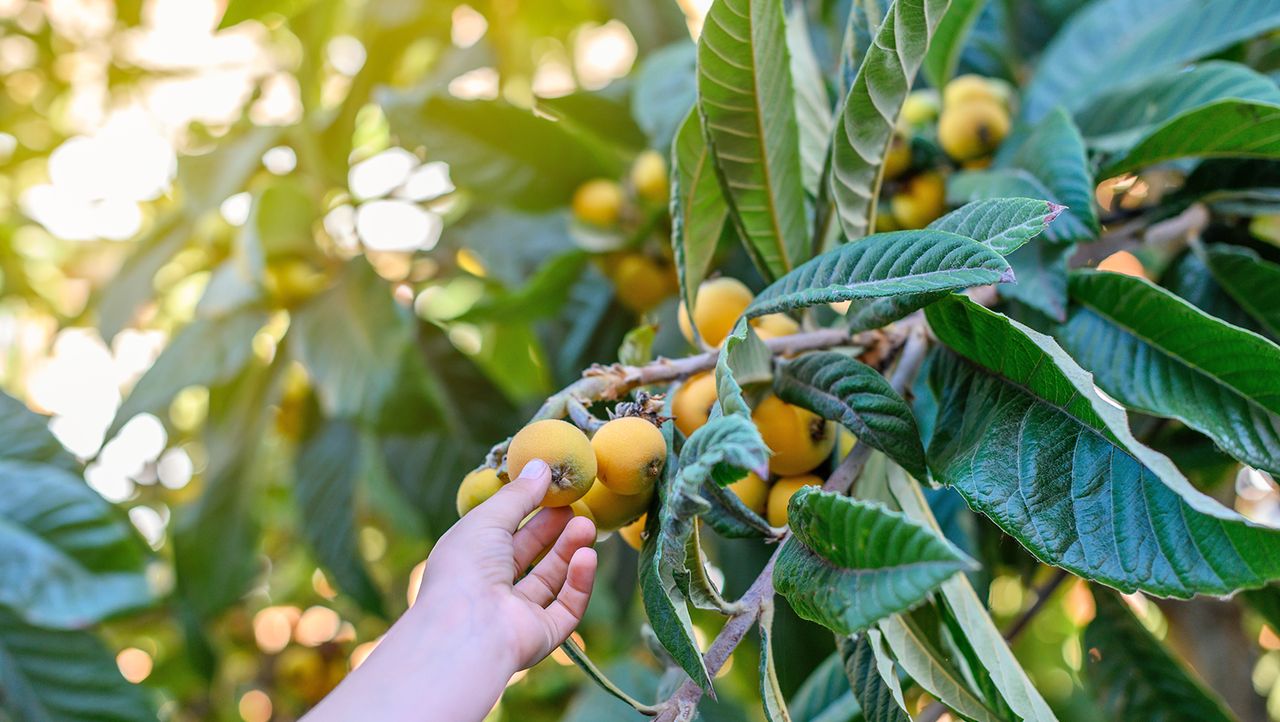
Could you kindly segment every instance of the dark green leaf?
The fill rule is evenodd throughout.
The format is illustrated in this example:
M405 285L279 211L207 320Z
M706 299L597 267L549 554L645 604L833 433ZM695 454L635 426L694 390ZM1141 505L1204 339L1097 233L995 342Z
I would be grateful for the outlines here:
M918 230L878 234L856 243L847 244L812 259L774 283L757 295L746 314L752 317L824 303L934 291L952 290L1013 280L1012 272L1002 256L984 244L955 234L931 230Z
M1003 286L999 289L1002 295L1019 301L1057 321L1065 320L1067 307L1067 282L1068 260L1077 247L1073 244L1052 244L1038 239L1011 254L1008 260L1017 279L1016 283Z
M1280 377L1280 347L1262 337L1220 321L1145 280L1121 274L1101 272L1078 272L1071 274L1070 293L1074 308L1058 336L1063 345L1083 367L1091 371L1100 388L1127 406L1151 415L1176 419L1212 438L1221 448L1249 465L1280 475L1280 390L1274 381Z
M693 308L697 288L707 276L728 215L728 208L722 195L711 156L704 137L701 119L695 109L687 115L676 136L672 154L672 193L671 197L672 243L681 289L681 297L687 308Z
M1101 175L1109 177L1178 158L1232 156L1237 157L1280 158L1280 105L1254 101L1220 100L1185 112L1169 120L1140 141L1121 158L1110 163L1101 171Z
M1180 72L1157 76L1134 86L1116 89L1097 98L1087 107L1075 113L1074 117L1090 147L1109 152L1123 152L1164 123L1182 113L1218 100L1231 98L1260 101L1275 104L1280 103L1280 90L1273 81L1243 65L1222 61L1209 61Z
M955 666L955 660L948 650L944 650L939 639L927 632L916 618L917 615L896 614L888 616L877 625L898 664L919 686L965 719L981 722L1003 722L979 695L970 689L962 671Z
M1092 379L1049 338L956 295L932 305L925 313L933 330L951 350L939 349L930 364L930 384L939 402L937 424L927 452L934 478L956 488L973 508L988 516L1041 560L1120 589L1184 598L1196 593L1226 594L1280 577L1280 532L1248 521L1195 490L1167 459L1136 442L1123 413L1095 394Z
M1256 590L1246 590L1239 595L1247 605L1259 614L1263 619L1273 630L1280 629L1280 588L1273 584Z
M841 659L838 652L832 654L819 665L804 682L790 700L789 709L794 722L853 722L860 719L860 709L844 673Z
M340 590L348 594L367 610L376 615L385 614L381 594L368 575L359 554L356 524L356 487L362 472L359 433L349 421L323 421L300 445L295 464L295 495L302 523L302 531L321 565L331 574Z
M859 440L884 453L918 477L926 477L924 450L914 417L906 402L879 372L847 355L836 352L815 352L783 365L774 381L774 391L784 401L804 407L823 417L841 424L853 432Z
M1280 7L1269 0L1165 0L1154 7L1149 0L1099 0L1073 16L1052 41L1039 60L1038 71L1023 97L1023 116L1035 122L1059 104L1074 112L1104 92L1170 71L1280 25Z
M760 648L759 673L762 699L765 717L768 722L791 722L791 717L787 708L785 697L781 689L777 675L772 647L773 627L773 601L766 601L762 607L758 624L760 639Z
M1109 591L1099 590L1094 595L1096 615L1085 631L1084 640L1087 678L1107 719L1155 719L1191 722L1229 722L1234 719L1220 700L1189 672L1137 619L1118 596Z
M408 94L385 97L383 104L393 130L406 146L427 146L433 158L449 163L452 180L460 187L477 192L487 203L505 203L526 210L547 210L564 204L582 182L598 176L614 177L622 170L621 161L613 162L560 123L538 117L531 112L499 100L459 100L447 97Z
M709 10L698 45L699 109L723 190L739 233L765 275L776 279L792 269L809 255L803 186L795 181L801 177L799 136L781 0L716 0Z
M1094 196L1094 182L1087 159L1084 141L1070 116L1060 108L1050 113L1030 128L1026 134L1015 141L1011 139L1002 146L996 158L995 167L1024 170L1043 184L1050 194L1046 196L1032 193L1032 197L1042 197L1067 207L1064 218L1054 225L1049 237L1057 241L1065 236L1066 240L1077 240L1082 237L1093 237L1099 231L1099 223L1093 206Z
M793 535L784 544L774 570L775 589L787 599L800 617L820 623L840 634L854 634L884 617L908 609L921 601L946 578L972 563L948 542L901 515L881 506L805 486L792 497L788 512Z
M1253 251L1233 246L1213 245L1198 251L1216 281L1228 294L1274 338L1280 338L1280 266L1262 259Z
M979 241L989 246L998 253L1007 256L1043 232L1066 208L1050 201L1027 198L1014 198L1005 197L973 201L941 217L929 224L928 229L949 232Z
M832 147L831 189L845 235L850 240L861 239L872 228L882 180L882 165L894 133L901 106L923 61L934 31L949 6L950 0L895 0L862 63L837 115Z
M1235 326L1267 335L1263 325L1248 314L1222 287L1214 278L1201 255L1192 251L1187 251L1177 258L1164 273L1161 278L1161 284L1175 294L1209 314Z
M24 722L69 722L75 720L100 720L114 722L145 722L157 719L156 712L143 687L127 682L121 675L111 651L91 633L84 631L60 631L31 626L11 611L0 606L0 713L0 718Z

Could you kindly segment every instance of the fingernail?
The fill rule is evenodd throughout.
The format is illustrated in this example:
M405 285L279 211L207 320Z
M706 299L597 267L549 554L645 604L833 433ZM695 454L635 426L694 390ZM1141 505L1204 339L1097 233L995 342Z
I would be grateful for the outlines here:
M543 472L548 470L548 465L540 459L535 458L527 463L520 473L519 478L525 478L530 479L539 477Z

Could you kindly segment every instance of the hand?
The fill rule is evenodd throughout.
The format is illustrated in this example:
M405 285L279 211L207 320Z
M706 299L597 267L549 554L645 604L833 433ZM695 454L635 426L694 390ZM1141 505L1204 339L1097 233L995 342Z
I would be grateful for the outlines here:
M453 526L437 543L427 562L417 604L428 615L449 614L454 623L468 630L467 640L491 637L508 656L514 671L533 665L559 646L578 625L587 607L596 569L595 528L590 519L574 516L568 507L543 509L520 529L516 528L540 503L551 481L547 464L535 459L511 482ZM554 542L552 550L525 577L520 578L529 565Z
M550 483L550 471L544 462L529 462L522 474L460 520L436 544L428 559L416 603L389 631L369 658L305 718L305 722L347 722L353 719L375 719L385 722L425 721L480 722L493 707L512 674L539 661L563 642L580 622L588 604L596 568L594 523L563 508L544 509L520 529L519 524L539 505ZM553 547L528 575L520 576L547 547Z

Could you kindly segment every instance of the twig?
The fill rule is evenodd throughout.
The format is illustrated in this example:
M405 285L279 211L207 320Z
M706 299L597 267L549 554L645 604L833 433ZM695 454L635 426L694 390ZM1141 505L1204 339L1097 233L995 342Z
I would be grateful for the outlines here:
M1065 569L1057 569L1054 576L1035 589L1037 597L1034 603L1018 617L1003 634L1006 641L1010 643L1014 642L1034 618L1043 608L1049 599L1057 589L1070 575Z
M714 350L678 359L659 359L643 366L631 366L616 364L607 366L597 365L586 370L582 378L548 398L533 416L531 421L551 418L560 419L570 414L570 399L582 404L595 401L616 399L638 387L679 380L714 367L718 358L718 351ZM852 337L842 329L822 329L769 339L764 342L773 355L786 355L856 343L859 338L870 338L869 334ZM510 438L492 447L486 459L486 465L499 469Z
M1207 226L1210 219L1208 208L1199 202L1189 206L1176 216L1148 225L1145 218L1132 219L1101 235L1097 241L1081 245L1071 259L1072 267L1081 267L1097 261L1118 251L1145 245L1151 247L1164 257L1172 256L1180 251Z
M704 656L704 663L713 678L758 619L762 603L773 599L772 571L783 546L779 544L763 569L739 602L743 608L741 612L730 617ZM924 358L927 345L922 316L916 316L904 322L907 332L900 356L890 382L899 393L904 393L912 382ZM686 722L693 717L704 691L694 680L688 678L667 701L656 706L661 710L656 722ZM855 446L828 479L823 488L830 491L846 491L857 477L873 451L868 444L862 443ZM779 540L784 542L790 535L789 529Z

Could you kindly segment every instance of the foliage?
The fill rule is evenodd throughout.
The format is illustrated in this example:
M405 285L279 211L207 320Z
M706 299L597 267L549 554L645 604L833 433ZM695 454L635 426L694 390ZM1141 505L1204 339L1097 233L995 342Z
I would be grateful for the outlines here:
M1275 699L1280 496L1269 476L1280 471L1280 10L1269 0L906 0L653 2L586 0L557 4L147 0L78 15L57 3L13 2L0 9L0 167L0 486L0 720L297 719L364 658L413 597L429 545L453 523L457 483L477 466L504 472L506 441L527 418L568 418L590 433L605 416L638 415L661 424L667 456L635 553L608 529L600 535L600 577L579 637L509 687L493 720L636 719L901 720L950 714L966 720L1249 719L1263 706L1252 690L1213 689L1236 677ZM1222 675L1191 653L1210 632L1156 611L1192 609L1208 594L1231 620ZM715 390L706 419L686 436L666 419L703 372ZM1009 123L969 128L983 154L960 158L937 120L974 111ZM712 315L729 334L717 349L679 334L681 307ZM744 281L753 298L728 311L698 297L699 286L720 275ZM818 449L807 477L770 475L771 458ZM764 401L807 423L789 436L757 418Z

